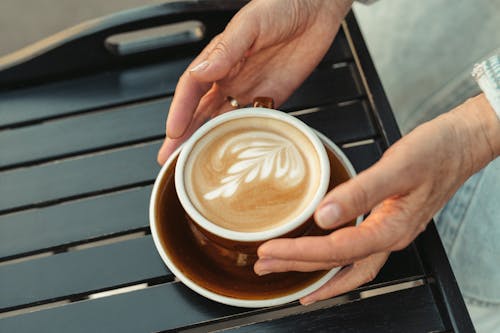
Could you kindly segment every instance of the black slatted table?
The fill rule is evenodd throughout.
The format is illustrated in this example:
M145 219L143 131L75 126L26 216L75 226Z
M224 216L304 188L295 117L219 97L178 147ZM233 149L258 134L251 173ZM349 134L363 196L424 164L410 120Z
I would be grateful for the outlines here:
M244 2L223 0L173 3L136 9L85 24L35 46L29 51L0 59L0 332L95 332L208 331L227 330L231 332L347 331L352 332L467 332L474 330L433 224L409 247L393 254L374 281L345 295L307 307L294 303L267 309L243 309L215 303L192 292L176 280L162 262L154 247L148 224L148 202L153 181L159 169L154 158L163 138L166 115L179 76L204 45L220 31ZM322 63L282 107L326 135L342 147L358 171L368 168L400 134L355 20L351 12ZM116 48L108 36L185 21L204 26L203 34L176 33L159 40L155 31L145 30L141 36L153 41L154 49L123 54L130 44L123 40Z

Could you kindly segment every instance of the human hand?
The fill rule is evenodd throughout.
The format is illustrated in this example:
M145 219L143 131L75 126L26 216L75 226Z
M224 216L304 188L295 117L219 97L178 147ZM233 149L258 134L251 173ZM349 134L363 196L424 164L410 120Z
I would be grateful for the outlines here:
M419 233L423 231L431 218L451 197L466 179L500 154L500 122L482 94L452 111L418 127L387 150L380 161L354 178L338 186L328 193L316 211L314 217L318 225L326 229L338 228L343 224L371 210L370 214L360 226L341 228L326 236L271 240L263 244L258 250L259 259L254 266L255 272L260 275L274 272L323 270L338 266L350 265L343 269L320 289L301 299L301 304L308 304L346 292L372 280L383 265L391 251L400 250L408 246Z
M241 9L233 18L224 31L213 39L180 77L170 109L166 127L167 136L158 154L158 163L163 164L171 153L207 120L232 108L226 100L226 96L232 96L242 105L249 104L256 96L272 96L277 105L282 104L307 77L322 59L338 30L342 20L352 4L352 0L254 0Z

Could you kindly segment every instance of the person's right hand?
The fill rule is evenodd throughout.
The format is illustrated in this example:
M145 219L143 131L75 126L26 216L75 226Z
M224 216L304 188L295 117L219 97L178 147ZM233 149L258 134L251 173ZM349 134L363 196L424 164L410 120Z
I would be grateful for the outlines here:
M322 59L337 32L353 0L254 0L241 9L233 18L224 31L213 39L182 75L178 83L169 113L166 128L166 138L158 154L158 163L163 164L171 153L199 127L210 118L233 109L225 97L232 96L241 105L246 105L258 96L271 96L279 107L307 77Z

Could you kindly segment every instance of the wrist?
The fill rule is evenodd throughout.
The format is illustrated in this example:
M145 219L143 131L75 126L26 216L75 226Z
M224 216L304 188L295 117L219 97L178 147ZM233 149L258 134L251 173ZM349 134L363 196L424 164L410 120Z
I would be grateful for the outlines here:
M334 14L336 18L339 22L342 22L347 14L351 8L353 3L353 0L335 0L337 1L332 1L332 4L334 4Z
M469 170L469 176L477 172L493 160L500 155L500 122L495 112L483 94L481 94L468 100L464 103L451 111L448 116L451 125L454 129L457 142L462 149L464 166Z
M333 38L335 36L339 27L352 6L353 0L334 0L330 1L320 0L310 0L306 1L302 0L296 0L292 3L298 18L301 16L306 19L302 22L307 22L307 25L302 24L301 29L306 26L318 25L323 26L327 34L332 33Z

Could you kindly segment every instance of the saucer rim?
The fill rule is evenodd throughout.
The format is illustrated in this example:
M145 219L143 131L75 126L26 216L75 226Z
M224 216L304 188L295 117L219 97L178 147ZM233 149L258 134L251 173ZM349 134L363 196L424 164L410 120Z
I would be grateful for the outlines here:
M162 167L155 181L150 198L149 213L150 227L153 240L158 253L168 268L182 283L195 292L211 300L228 305L249 308L258 308L281 305L297 300L309 294L318 289L334 276L342 267L335 267L329 270L320 278L314 282L299 290L290 294L273 298L252 300L253 299L243 299L226 296L213 292L197 284L184 274L169 257L166 250L163 247L159 238L159 233L155 222L155 204L159 191L159 187L166 171L174 159L177 158L184 145L180 145L169 157L166 162ZM323 143L333 150L336 155L347 170L351 178L357 174L350 161L340 148L327 137L319 131L313 129ZM356 218L355 225L359 225L363 219L362 214Z

